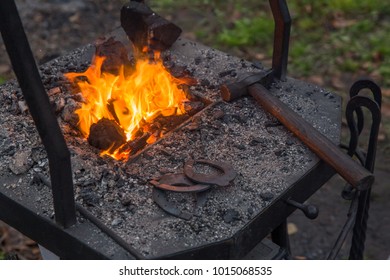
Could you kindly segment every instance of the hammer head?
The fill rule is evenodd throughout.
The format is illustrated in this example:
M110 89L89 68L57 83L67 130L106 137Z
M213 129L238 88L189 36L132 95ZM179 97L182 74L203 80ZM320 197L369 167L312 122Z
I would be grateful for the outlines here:
M129 4L122 7L121 12L121 25L129 38L137 49L141 51L145 47L158 51L163 51L169 48L177 39L180 35L182 31L179 27L155 13L142 1L138 1L132 0Z
M247 88L251 85L257 83L267 84L268 77L272 74L272 70L264 72L258 73L246 73L238 78L235 82L227 84L223 84L220 88L222 100L229 102L248 94Z

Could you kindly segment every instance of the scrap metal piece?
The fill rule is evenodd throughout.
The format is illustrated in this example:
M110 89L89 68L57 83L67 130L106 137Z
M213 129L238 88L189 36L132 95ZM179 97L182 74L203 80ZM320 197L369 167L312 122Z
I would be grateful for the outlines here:
M209 184L215 185L223 187L228 186L233 179L237 176L236 172L230 164L226 163L207 160L189 160L184 166L184 174L191 180L198 183ZM194 170L194 164L205 164L220 170L223 174L208 175L200 173L196 173Z
M161 177L158 181L156 180L151 180L150 183L154 185L157 188L164 190L176 192L201 192L207 190L212 187L210 186L212 185L197 184L193 185L195 184L187 178L184 174L180 173L181 174L168 174Z
M153 188L153 199L158 206L168 213L176 217L181 218L186 220L190 220L191 219L193 215L190 213L181 210L176 207L170 202L168 200L166 194L166 192L162 190L157 188Z
M130 1L128 5L123 6L121 10L121 25L129 38L135 46L135 47L141 51L146 46L154 50L163 51L171 47L180 35L182 31L181 28L157 14L152 10L142 1Z

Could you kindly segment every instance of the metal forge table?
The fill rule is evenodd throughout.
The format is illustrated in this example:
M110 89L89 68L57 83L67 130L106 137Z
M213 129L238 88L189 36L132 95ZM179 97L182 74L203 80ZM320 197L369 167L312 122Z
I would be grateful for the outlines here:
M29 115L20 112L13 114L11 98L15 95L18 101L24 101L14 81L0 87L2 98L1 118L2 142L0 189L0 219L64 259L236 259L245 257L256 245L283 224L289 215L334 175L334 170L325 164L271 116L263 111L249 96L228 104L220 100L218 86L242 73L266 71L260 63L254 64L193 42L180 38L170 50L170 63L187 68L200 83L190 89L208 102L208 106L189 120L126 163L100 157L88 144L70 129L64 118L64 113L57 115L63 134L55 128L47 99L43 98L45 106L30 110L38 119L38 129L47 150L47 156ZM311 84L285 77L290 22L284 1L270 1L276 14L275 47L272 67L277 78L269 90L278 97L337 145L340 139L341 109L341 97ZM182 196L172 199L181 201L185 210L194 212L190 221L168 215L155 205L151 198L152 188L148 180L163 173L176 172L189 158L206 158L213 160L230 162L239 174L230 187L211 189L203 207L196 209L191 206L194 198ZM89 45L39 67L51 77L61 77L71 62L74 69L89 63L94 47ZM29 167L19 173L10 168L26 150L29 157ZM49 174L49 162L53 193L35 180L37 174ZM128 42L123 33L119 29L111 35L118 41ZM283 240L273 233L274 241L284 247ZM63 97L68 105L72 98L63 90ZM43 81L48 88L47 78L44 74ZM26 103L34 102L25 95ZM127 198L129 203L122 203Z

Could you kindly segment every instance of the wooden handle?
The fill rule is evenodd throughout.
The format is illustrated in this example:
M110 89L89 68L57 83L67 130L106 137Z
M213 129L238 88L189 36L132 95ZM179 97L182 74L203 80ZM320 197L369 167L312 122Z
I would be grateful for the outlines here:
M248 87L248 93L267 111L280 121L283 125L312 150L317 156L328 164L350 184L359 190L364 190L371 186L374 181L374 176L366 169L340 150L340 148L333 143L310 124L285 104L276 97L271 94L266 88L259 84L255 84Z

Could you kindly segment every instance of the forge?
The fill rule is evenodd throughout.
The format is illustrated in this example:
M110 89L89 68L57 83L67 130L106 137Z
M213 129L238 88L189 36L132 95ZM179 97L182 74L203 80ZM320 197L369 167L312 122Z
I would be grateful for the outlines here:
M76 112L87 102L66 73L82 73L86 71L102 45L109 44L109 51L120 45L120 51L114 52L113 60L119 60L122 68L108 64L107 71L113 73L131 71L139 49L131 49L128 35L121 27L95 43L80 48L40 66L41 79L70 154L72 191L65 184L54 185L49 153L42 143L23 94L16 81L11 81L0 87L0 98L3 105L0 109L0 187L1 191L0 218L64 259L97 258L122 259L162 259L173 258L212 259L245 258L257 246L270 249L264 243L267 236L276 230L290 214L335 174L334 170L307 147L250 96L245 96L227 103L221 97L221 87L251 72L272 80L265 82L270 94L279 99L336 145L340 142L341 98L333 93L312 84L286 77L289 24L285 19L287 8L284 1L270 1L276 19L274 56L271 72L259 62L250 62L181 37L164 39L163 45L152 42L151 46L160 51L161 63L176 80L191 80L181 89L184 97L172 111L188 106L177 116L161 113L141 129L136 126L134 136L124 136L122 122L109 109L117 105L108 98L103 102L108 113L93 121L99 128L87 135L79 127L80 117ZM188 163L200 177L228 175L229 179L208 184L185 173ZM116 159L100 151L109 149L125 146L127 156ZM104 140L91 140L91 134L96 132ZM115 133L119 135L101 144ZM189 191L176 192L173 187ZM160 128L152 131L153 125Z

